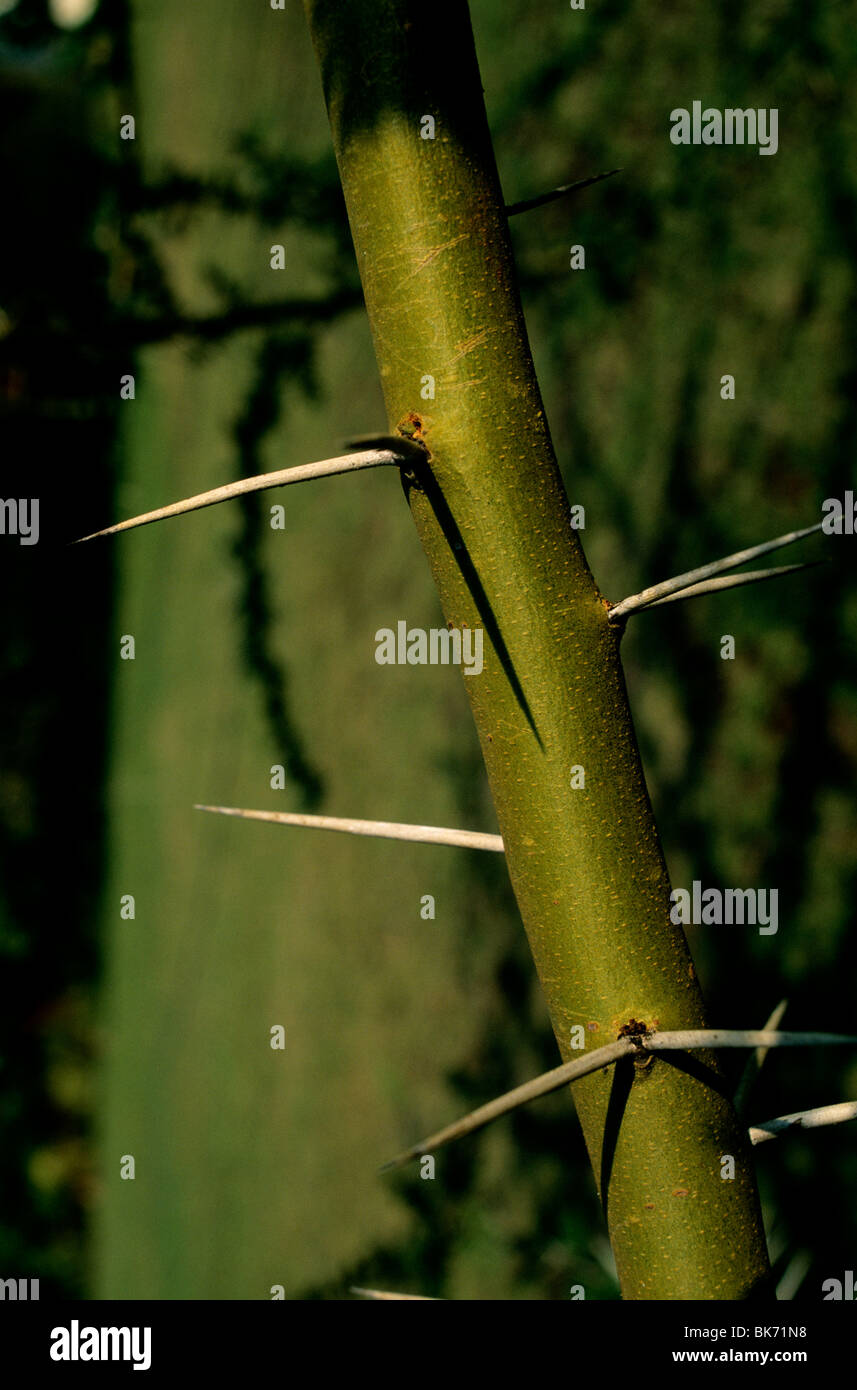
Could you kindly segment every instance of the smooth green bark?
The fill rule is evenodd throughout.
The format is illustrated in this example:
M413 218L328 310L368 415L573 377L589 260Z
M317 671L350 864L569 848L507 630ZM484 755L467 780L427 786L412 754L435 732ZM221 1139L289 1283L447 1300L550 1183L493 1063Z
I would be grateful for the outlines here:
M391 427L412 431L415 417L430 454L429 467L405 487L449 625L484 627L485 670L465 679L485 758L512 880L562 1056L571 1058L571 1027L584 1025L588 1047L602 1045L632 1018L665 1029L705 1026L702 1000L684 935L669 918L670 887L639 759L619 657L619 638L569 520L569 507L550 439L524 327L466 4L455 0L425 6L412 0L305 0L313 33ZM766 1292L769 1270L750 1153L712 1055L699 1053L679 1068L664 1059L596 1074L573 1085L573 1095L604 1204L624 1297L738 1299ZM721 1177L723 1155L735 1156L734 1180ZM422 139L425 115L435 119L435 138ZM573 767L584 769L585 788L572 789ZM435 399L423 399L427 376L434 378Z

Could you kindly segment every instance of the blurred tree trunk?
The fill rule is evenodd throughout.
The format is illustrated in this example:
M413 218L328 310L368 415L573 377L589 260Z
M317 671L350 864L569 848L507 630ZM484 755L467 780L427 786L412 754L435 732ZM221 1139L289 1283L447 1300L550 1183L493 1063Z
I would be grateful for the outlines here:
M263 695L242 657L247 635L240 613L245 583L234 547L243 530L239 503L130 536L114 549L120 582L112 646L115 686L110 810L109 963L105 1041L107 1067L102 1152L104 1188L96 1239L97 1292L102 1297L267 1298L275 1284L291 1295L335 1278L379 1247L405 1238L413 1220L376 1173L377 1163L453 1103L442 1078L471 1048L478 1019L453 969L461 919L455 896L456 856L441 848L405 856L397 846L301 835L219 821L191 809L196 801L301 808L302 787L271 791L270 768L288 760L263 717ZM436 770L437 750L461 755L469 739L460 692L445 693L445 671L426 684L416 726L413 698L374 662L373 628L403 612L434 621L435 600L392 477L379 475L288 491L285 531L272 531L262 512L262 559L274 579L271 643L288 673L287 699L309 764L322 775L331 812L455 820L454 792ZM277 334L243 331L206 347L181 337L147 346L114 371L136 373L136 400L122 402L123 462L116 516L237 477L253 435L261 437L261 468L335 453L348 430L376 429L383 416L362 315L342 324L331 350L322 342L321 381L336 403L314 412L290 389L284 423L264 433L297 369L273 385L263 379L262 350ZM132 49L137 155L150 184L171 168L211 184L253 183L232 146L246 134L273 160L328 151L322 102L304 15L228 0L198 6L143 0L132 6ZM189 212L146 222L179 308L188 315L216 315L233 301L205 276L209 266L234 287L238 303L327 294L331 239L218 209L208 199ZM420 924L419 897L429 891L444 906L437 923ZM300 332L286 324L283 352L302 362ZM441 1035L425 1000L442 996L449 1010ZM287 271L269 268L273 243L286 244ZM117 659L123 634L136 637L135 661ZM120 1181L120 1158L136 1157L135 1181ZM136 897L135 920L119 919L120 897ZM269 1029L285 1027L286 1051L271 1051Z

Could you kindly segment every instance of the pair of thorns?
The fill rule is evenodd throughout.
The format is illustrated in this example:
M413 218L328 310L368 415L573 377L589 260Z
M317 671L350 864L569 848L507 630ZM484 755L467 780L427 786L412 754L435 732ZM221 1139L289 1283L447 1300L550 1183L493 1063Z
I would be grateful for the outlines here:
M405 437L381 435L360 442L372 445L334 458L246 478L134 517L82 538L91 541L207 507L253 492L284 486L308 480L384 466L410 470L427 466L428 454L423 444ZM631 615L665 604L787 575L820 563L813 561L735 574L729 572L772 551L789 546L822 529L822 522L729 555L644 589L609 607L608 620L622 629ZM500 835L448 828L366 820L208 806L198 806L202 810L287 825L504 853L504 843Z

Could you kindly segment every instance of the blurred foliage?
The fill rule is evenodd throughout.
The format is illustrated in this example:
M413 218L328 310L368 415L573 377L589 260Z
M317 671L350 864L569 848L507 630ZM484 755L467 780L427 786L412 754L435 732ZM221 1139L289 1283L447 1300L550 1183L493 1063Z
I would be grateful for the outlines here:
M503 866L490 856L345 845L189 820L192 801L270 804L266 767L285 764L293 806L493 828L485 781L463 698L449 672L378 674L369 657L376 620L434 621L437 607L400 495L381 478L321 485L323 497L289 497L287 542L272 537L261 498L69 556L61 543L107 520L243 474L338 451L343 438L383 423L344 212L303 20L220 0L201 8L104 0L84 28L60 35L45 4L23 0L0 20L4 185L14 189L0 280L3 496L42 495L40 546L0 545L5 604L0 655L0 950L3 960L0 1274L42 1277L46 1293L260 1298L278 1281L291 1297L343 1297L352 1283L464 1298L563 1298L579 1282L590 1299L618 1296L585 1154L565 1095L545 1100L439 1157L437 1181L373 1178L372 1162L557 1060ZM819 518L821 501L853 485L857 368L857 98L850 8L758 0L703 9L686 1L604 0L587 11L475 0L471 7L500 171L508 201L617 165L622 174L512 222L534 354L571 500L586 506L585 551L609 597ZM807 544L830 563L795 578L637 616L623 643L630 697L674 883L778 888L780 932L689 929L713 1023L757 1027L786 996L785 1027L853 1031L857 725L853 536ZM853 1125L786 1138L757 1152L777 1270L808 1264L795 1296L817 1300L822 1280L851 1267L857 1234ZM857 1065L845 1055L795 1052L769 1058L750 1101L749 1121L857 1095ZM779 108L779 152L671 146L668 113L691 103ZM289 1020L289 1069L265 1077L267 1021ZM139 639L133 682L112 655L123 631ZM140 922L118 922L114 901L135 885ZM118 375L136 372L139 399L118 411ZM423 891L437 893L438 922L413 925ZM123 1152L141 1164L133 1191L116 1177ZM138 140L117 141L119 114L136 111ZM266 270L271 241L287 246L287 273ZM573 244L586 246L586 271L568 270ZM84 1231L95 1219L95 1268L88 1267ZM735 662L719 659L722 634L735 635ZM723 374L736 377L736 400L720 399Z

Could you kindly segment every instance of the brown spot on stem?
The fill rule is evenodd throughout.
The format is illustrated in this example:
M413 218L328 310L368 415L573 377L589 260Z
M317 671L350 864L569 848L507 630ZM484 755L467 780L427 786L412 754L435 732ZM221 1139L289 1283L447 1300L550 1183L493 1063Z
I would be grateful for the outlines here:
M624 1037L637 1038L647 1035L649 1030L646 1024L631 1017L629 1021L621 1026L618 1033L618 1037Z
M424 443L424 422L421 416L412 411L407 413L397 425L397 433L406 438Z

